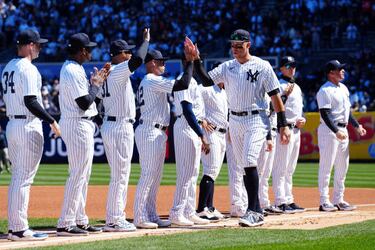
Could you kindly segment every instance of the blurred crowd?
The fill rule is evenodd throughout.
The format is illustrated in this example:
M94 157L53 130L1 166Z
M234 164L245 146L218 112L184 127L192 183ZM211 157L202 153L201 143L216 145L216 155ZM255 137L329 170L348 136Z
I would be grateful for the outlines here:
M185 34L208 51L212 51L211 45L220 40L225 41L234 28L244 28L250 31L253 45L252 53L262 56L283 56L287 54L297 57L308 57L317 51L327 48L339 47L346 42L354 42L362 45L357 54L352 57L348 67L346 83L350 88L353 108L359 111L374 110L375 82L374 50L364 48L368 31L375 22L375 2L370 0L305 0L277 1L276 6L267 9L264 1L226 0L207 1L201 0L168 0L120 1L98 0L91 1L83 0L68 1L46 0L0 0L0 52L15 44L15 38L20 31L31 27L37 29L50 40L40 55L42 61L63 61L65 57L64 48L69 36L77 32L86 32L98 45L92 52L93 61L110 61L109 46L111 40L122 38L131 43L141 40L141 28L151 27L151 48L159 49L167 55L177 58L182 52L182 41ZM311 69L298 76L298 81L304 90L306 111L317 111L315 93L324 81L322 74L319 70ZM46 79L43 88L45 106L49 111L58 113L58 79ZM223 52L222 57L228 57L229 43L228 48L221 48Z

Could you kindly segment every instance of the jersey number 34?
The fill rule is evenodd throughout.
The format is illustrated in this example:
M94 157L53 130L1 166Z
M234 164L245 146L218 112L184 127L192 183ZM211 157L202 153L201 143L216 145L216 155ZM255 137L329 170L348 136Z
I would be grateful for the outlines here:
M4 72L3 75L3 84L4 82L3 90L3 94L7 94L8 93L8 89L10 89L10 93L15 93L13 78L14 74L14 71L9 72Z

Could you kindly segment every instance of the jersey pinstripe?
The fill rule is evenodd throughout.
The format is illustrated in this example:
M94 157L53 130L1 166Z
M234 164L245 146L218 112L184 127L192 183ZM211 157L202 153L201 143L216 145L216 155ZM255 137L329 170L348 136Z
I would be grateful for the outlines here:
M255 56L251 56L251 58L248 62L241 64L235 59L224 62L212 70L208 73L216 85L217 84L224 81L225 87L228 97L229 109L233 111L240 111L263 110L267 108L268 104L265 98L265 93L279 88L279 83L270 63Z
M285 112L286 118L288 123L295 123L298 119L302 117L303 107L303 97L302 92L298 84L294 83L293 91L291 93L288 97L286 102L284 106L285 106ZM285 89L287 86L288 82L281 78L280 83L280 89L282 94L284 93Z
M146 122L156 123L164 125L164 126L169 124L170 116L170 111L169 104L167 101L167 94L172 92L175 80L171 80L166 78L162 76L158 76L150 73L151 74L147 74L141 82L137 93L138 103L140 107L141 115L140 119Z
M8 190L8 228L14 232L26 230L29 228L27 215L30 193L30 188L38 168L42 156L44 139L43 138L42 124L39 118L36 118L26 107L24 101L24 96L32 95L37 97L38 102L42 105L41 98L41 77L36 67L27 58L18 58L10 61L5 67L2 73L2 84L3 96L7 111L7 115L10 119L6 128L6 134L8 142L9 154L9 158L12 164L12 175ZM25 115L26 119L15 119L14 115Z
M141 168L141 174L137 186L134 208L134 222L136 226L146 222L156 222L159 218L156 208L156 199L161 179L166 151L167 134L158 126L168 126L170 118L170 111L169 104L167 100L167 94L171 93L175 81L149 73L142 80L137 93L141 114L140 118L143 122L136 128L135 135L136 144L138 149Z
M169 218L172 220L178 220L184 217L188 219L195 214L196 202L196 188L201 156L201 141L199 137L189 125L182 113L181 101L186 101L191 103L193 107L193 112L198 120L204 118L204 104L202 98L202 96L196 81L192 77L192 79L187 90L180 91L175 93L175 98L176 114L182 116L174 123L174 139L176 163L176 172L177 176L176 185L176 189L174 195L173 207L171 208Z
M106 208L106 224L117 224L126 219L125 211L127 196L128 184L131 168L131 162L134 144L134 134L133 125L130 121L135 119L135 98L130 79L131 72L128 66L128 60L111 66L110 73L103 85L99 97L103 99L103 104L105 112L104 120L101 129L101 133L106 154L111 171L111 175ZM108 120L108 116L115 117L115 121Z
M90 107L85 111L81 110L75 100L75 99L89 94L89 83L83 66L74 61L68 60L63 64L60 74L59 101L61 113L61 118L75 117L94 116L98 114L95 103L92 103Z
M36 96L38 102L42 107L41 89L42 85L41 76L37 69L28 59L24 58L18 58L10 61L5 67L2 73L1 82L2 80L3 97L6 107L7 116L19 115L34 116L26 107L24 101L24 96Z

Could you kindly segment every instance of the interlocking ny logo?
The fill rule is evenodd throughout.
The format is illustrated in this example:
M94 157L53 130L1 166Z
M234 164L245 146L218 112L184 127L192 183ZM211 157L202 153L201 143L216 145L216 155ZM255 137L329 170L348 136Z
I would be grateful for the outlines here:
M247 80L249 80L251 76L251 82L257 81L257 77L259 76L259 72L256 70L257 71L253 74L251 69L250 68L248 72L247 70Z

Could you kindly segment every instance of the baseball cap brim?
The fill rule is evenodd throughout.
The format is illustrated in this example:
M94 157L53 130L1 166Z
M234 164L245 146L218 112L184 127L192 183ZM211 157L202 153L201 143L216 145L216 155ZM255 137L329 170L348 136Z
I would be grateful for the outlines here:
M296 65L296 62L289 62L291 63L286 63L282 66L286 67L288 66L291 67L296 67L297 63Z
M41 44L49 42L48 41L48 39L40 38L37 42L37 43Z
M130 50L136 47L136 45L129 45L125 48L128 50Z
M90 41L88 45L84 46L87 47L93 47L97 46L97 43L93 42Z

